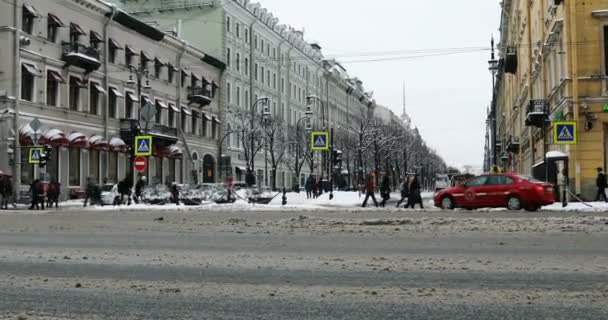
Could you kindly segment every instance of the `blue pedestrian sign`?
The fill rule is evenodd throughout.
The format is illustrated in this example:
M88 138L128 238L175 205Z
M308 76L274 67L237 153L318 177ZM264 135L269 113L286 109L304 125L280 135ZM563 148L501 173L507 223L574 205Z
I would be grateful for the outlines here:
M311 150L317 151L322 150L329 150L329 133L327 132L312 132L311 135Z
M553 122L553 128L554 144L559 145L572 145L577 144L577 122Z
M30 148L29 152L28 163L31 164L39 164L42 158L44 153L44 149L41 147L33 147L35 148Z
M152 136L139 136L135 137L135 150L134 155L137 156L151 156L152 154Z

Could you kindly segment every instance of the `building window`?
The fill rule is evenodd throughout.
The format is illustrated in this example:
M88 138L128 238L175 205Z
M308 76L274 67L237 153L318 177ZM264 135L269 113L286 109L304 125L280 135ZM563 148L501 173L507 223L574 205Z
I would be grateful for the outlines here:
M240 53L236 53L236 59L235 64L236 62L236 68L237 72L240 72Z
M256 82L258 79L258 65L256 62L254 65L254 78Z
M169 83L173 83L174 81L175 72L177 72L177 68L171 64L169 64L168 67L168 76L167 80Z
M94 31L90 31L89 35L90 45L92 48L99 49L99 43L105 42L104 41L100 34Z
M132 93L127 91L125 101L125 116L128 120L133 118L133 112L135 104L135 103L139 102L139 101L136 96Z
M31 35L33 32L33 27L34 21L39 15L37 11L32 6L28 5L23 5L22 12L22 28L24 32Z
M271 44L267 43L266 48L266 52L267 56L270 56L270 45Z
M74 23L70 23L70 41L72 44L79 43L80 36L84 36L87 34L86 33L79 25Z
M258 49L258 36L256 35L254 35L254 48L257 49Z
M21 99L28 101L34 101L35 78L39 72L33 64L23 63L21 67L22 68L21 73Z
M162 70L166 65L166 63L160 59L159 58L155 58L154 64L155 78L160 79L162 74Z
M217 131L218 133L217 126L217 121L215 117L212 122L212 135L211 135L213 139L216 139L217 137Z
M75 148L70 148L68 152L69 152L69 161L68 165L69 169L69 186L80 186L80 180L81 171L80 173L81 161L81 149Z
M57 36L58 28L62 27L66 27L65 26L61 20L56 16L50 13L49 12L47 19L47 40L53 43L57 42Z
M174 103L169 103L168 120L168 126L172 128L174 128L176 127L175 123L175 119L176 107Z
M126 46L125 49L125 64L131 66L129 65L133 65L133 57L138 55L137 54L135 51L135 50L128 46Z
M118 50L120 50L122 49L118 43L114 40L113 39L109 39L108 47L109 49L109 62L112 63L116 63L116 58Z
M285 79L283 78L281 78L281 93L285 93Z
M98 115L99 109L99 102L100 94L103 93L103 89L98 83L92 82L91 82L89 86L89 110L90 114L94 115Z
M269 87L270 85L270 70L267 70L266 75L266 83Z
M47 70L47 77L46 100L46 104L52 106L59 106L59 84L65 82L63 78L58 71L51 70Z
M231 49L229 48L227 48L226 55L226 66L229 67L231 66Z
M231 84L229 83L227 83L226 89L227 103L232 103L232 99Z
M249 59L247 58L245 58L245 67L244 65L245 70L245 74L248 75L249 75Z
M198 122L197 121L198 115L199 114L193 111L192 113L191 126L191 130L193 135L196 135L197 133L197 126Z
M262 66L261 69L261 83L264 84L265 69L266 68Z
M226 29L227 33L230 33L231 31L231 19L228 15L226 18Z
M193 72L191 75L191 88L197 88L198 86L199 79L198 76L196 76Z
M237 86L236 89L236 105L240 107L241 105L241 88Z
M181 128L183 132L187 132L187 117L186 108L184 107L182 107L181 118Z
M263 38L261 40L261 44L260 51L263 53L264 52L265 42Z
M182 88L185 87L186 82L186 78L190 75L189 74L186 70L182 69L181 74L181 84Z
M272 87L276 90L277 88L277 77L276 73L273 73Z
M160 100L156 100L155 103L155 111L156 109L155 118L155 123L157 124L161 124L162 122L162 111L164 107L164 105L162 101Z
M201 135L202 137L206 137L207 135L207 121L208 123L207 115L205 114L203 114L202 119L202 126Z
M116 88L109 87L111 88L109 88L108 99L109 99L108 103L109 111L108 109L108 114L110 118L117 119L118 117L118 99L120 94Z
M248 28L244 28L245 38L245 42L247 43L251 42L250 41L249 31Z
M238 23L236 23L236 34L237 38L240 38L241 34L240 36L240 24Z
M249 91L247 90L245 90L245 106L248 107L250 106L249 99L250 101Z

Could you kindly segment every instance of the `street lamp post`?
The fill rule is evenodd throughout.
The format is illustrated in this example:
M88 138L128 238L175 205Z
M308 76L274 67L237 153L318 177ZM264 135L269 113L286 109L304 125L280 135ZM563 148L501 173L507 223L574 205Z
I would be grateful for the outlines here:
M255 185L255 178L254 174L255 166L255 156L254 158L255 149L254 142L255 138L254 129L254 125L255 113L257 113L257 108L260 103L263 103L266 108L268 107L269 103L269 98L263 97L253 103L250 109L250 114L251 120L250 118L251 134L251 146L250 163L248 163L248 173L249 177L248 182L253 182ZM262 112L263 119L266 119L269 115L268 110L264 109Z
M494 39L492 36L491 41L491 58L488 62L489 66L489 70L492 76L492 97L491 114L490 112L491 120L491 132L492 130L491 139L491 164L496 167L497 164L496 148L497 134L496 130L497 128L496 99L496 95L495 80L498 69L498 62L495 57L495 52L494 50L495 46Z
M331 130L330 141L326 141L329 143L329 155L326 157L322 157L322 161L324 158L325 165L327 168L327 178L329 183L330 191L330 200L333 199L333 180L331 172L332 165L333 143L333 127ZM321 107L322 119L322 126L323 130L327 130L326 119L325 115L326 111L322 99L316 96L306 96L307 104L310 105L314 101L318 101ZM323 164L321 169L324 169Z
M128 85L132 85L136 84L137 88L137 98L139 102L139 106L137 115L138 125L131 128L131 132L132 140L130 144L130 151L129 155L130 159L130 176L132 180L132 184L134 184L136 179L135 174L134 164L133 163L135 158L134 153L134 136L139 133L139 121L141 121L141 114L143 106L142 103L142 89L147 89L151 88L148 80L149 72L144 64L140 63L138 67L128 65L130 72L129 79L127 82ZM129 119L133 119L132 114L128 115ZM134 81L133 76L134 74L137 80L138 81ZM142 82L145 78L145 84ZM145 127L146 131L147 131L147 126Z

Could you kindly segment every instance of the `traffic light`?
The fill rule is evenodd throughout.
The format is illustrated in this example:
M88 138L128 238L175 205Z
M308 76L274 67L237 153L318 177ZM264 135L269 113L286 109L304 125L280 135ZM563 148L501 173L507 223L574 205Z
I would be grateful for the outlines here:
M44 149L44 154L41 155L41 158L39 162L39 167L42 168L46 167L47 163L52 160L52 152L53 150L51 146L45 146Z
M341 168L342 166L342 151L340 150L334 150L332 155L333 163L334 168Z

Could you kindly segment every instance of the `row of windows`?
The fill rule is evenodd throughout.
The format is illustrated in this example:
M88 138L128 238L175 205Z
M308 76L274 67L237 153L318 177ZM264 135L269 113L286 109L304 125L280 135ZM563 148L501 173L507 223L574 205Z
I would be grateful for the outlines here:
M138 69L158 79L162 79L172 84L175 82L175 74L180 71L172 64L159 57L153 57L144 51L138 51L128 45L122 47L115 39L109 39L108 44L108 59L110 63L117 64L121 62L125 65L137 67L137 63L139 63ZM60 28L67 27L58 16L48 12L47 19L47 40L56 44ZM24 4L22 13L23 13L22 27L23 31L29 34L33 33L34 25L34 21L41 16L34 7ZM79 25L70 22L69 27L70 43L81 43L82 38L88 35ZM183 69L181 75L182 88L186 86L186 78L191 77L191 87L198 87L200 80L204 86L209 83L204 76L200 77ZM90 47L100 51L99 46L104 40L98 32L91 30L88 34ZM119 62L119 51L124 50L123 60Z
M208 136L207 123L208 116L190 113L184 105L181 110L172 102L165 103L163 99L156 99L152 102L146 94L138 98L134 92L127 90L124 95L115 87L109 87L108 93L98 82L92 81L86 82L78 76L70 75L67 82L58 70L47 69L46 74L46 97L45 104L49 106L60 107L61 95L61 89L64 84L68 86L68 110L86 112L93 115L101 115L101 99L103 95L108 95L108 116L113 119L118 119L122 117L132 119L137 117L136 113L140 105L144 105L149 102L154 104L156 108L155 123L165 125L173 128L177 127L177 115L182 113L182 129L186 132ZM38 71L34 65L27 63L22 63L21 99L26 101L35 102L36 83L34 78L38 76ZM211 137L216 138L218 119L212 117L213 123ZM82 90L88 90L88 108L84 108ZM186 119L192 114L192 126L188 128ZM202 118L201 123L201 128L198 127L198 118ZM121 110L120 105L124 98L124 103Z

